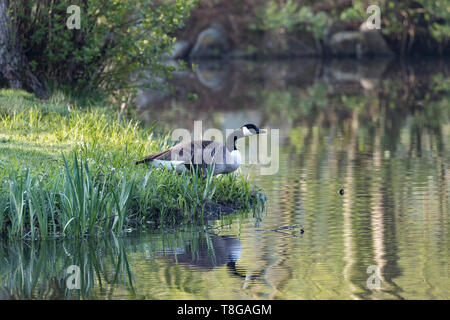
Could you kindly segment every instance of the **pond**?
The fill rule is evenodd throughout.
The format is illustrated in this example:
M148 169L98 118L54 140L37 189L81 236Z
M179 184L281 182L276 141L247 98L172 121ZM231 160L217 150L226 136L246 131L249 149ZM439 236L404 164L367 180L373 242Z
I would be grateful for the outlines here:
M195 120L201 120L204 128L232 129L252 122L262 128L279 129L279 170L273 175L260 175L260 165L244 165L240 171L267 196L267 206L263 212L241 212L210 222L208 226L136 233L94 241L22 242L2 243L0 250L0 299L32 298L49 299L402 299L450 299L450 293L450 120L450 61L422 60L404 61L394 60L305 60L265 62L198 62L195 69L177 73L172 81L174 92L150 90L139 93L137 115L149 125L155 122L166 129L185 128L192 131ZM81 276L79 287L70 289L71 266L78 266Z

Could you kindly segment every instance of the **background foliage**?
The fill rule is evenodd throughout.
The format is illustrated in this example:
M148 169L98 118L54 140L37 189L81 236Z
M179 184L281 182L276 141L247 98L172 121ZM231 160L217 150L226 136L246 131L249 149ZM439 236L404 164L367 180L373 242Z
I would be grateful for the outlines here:
M149 74L158 75L168 75L172 69L163 63L163 57L175 40L171 33L178 28L182 27L198 0L171 0L167 1L129 0L120 1L116 0L40 0L36 1L11 1L11 16L22 45L34 71L51 81L61 84L69 84L83 88L88 86L105 88L110 93L130 86L130 77L139 78ZM66 25L67 19L73 14L65 12L70 5L78 5L81 9L81 29L68 29Z

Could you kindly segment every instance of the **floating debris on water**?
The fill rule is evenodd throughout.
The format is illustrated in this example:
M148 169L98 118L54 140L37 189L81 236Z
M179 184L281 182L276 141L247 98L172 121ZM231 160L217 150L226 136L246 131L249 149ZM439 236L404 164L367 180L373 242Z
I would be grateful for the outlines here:
M302 234L304 233L304 229L303 226L299 225L300 224L297 224L293 225L281 226L275 229L270 230L272 231L286 234L287 233L281 231L288 230L295 230L296 228L300 228L299 233ZM295 232L293 235L295 236Z
M282 226L277 229L279 230L283 230L287 229L291 230L295 228L295 225L291 226Z

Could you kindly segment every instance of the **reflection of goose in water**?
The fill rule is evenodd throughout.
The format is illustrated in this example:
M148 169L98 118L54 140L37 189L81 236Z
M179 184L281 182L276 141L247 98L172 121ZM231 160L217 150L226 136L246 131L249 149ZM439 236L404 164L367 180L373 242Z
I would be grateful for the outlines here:
M194 268L194 269L209 270L226 265L229 263L234 263L240 259L242 249L240 241L238 239L228 236L207 235L206 237L201 237L195 245L191 242L184 248L177 248L167 257L169 261L179 264L184 264Z
M186 265L194 270L196 269L201 271L210 270L226 265L227 268L231 275L239 277L245 280L243 286L244 289L248 287L251 281L261 276L261 272L249 274L243 267L235 265L241 257L242 248L240 240L229 236L220 236L212 234L208 234L207 236L198 239L198 244L195 246L191 243L184 248L179 247L172 251L167 259L172 263Z

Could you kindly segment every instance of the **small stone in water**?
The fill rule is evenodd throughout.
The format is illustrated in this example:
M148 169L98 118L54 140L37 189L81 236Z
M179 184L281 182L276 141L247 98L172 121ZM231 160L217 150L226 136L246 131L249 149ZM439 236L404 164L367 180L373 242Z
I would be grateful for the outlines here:
M339 192L340 195L344 195L344 189L340 189Z

